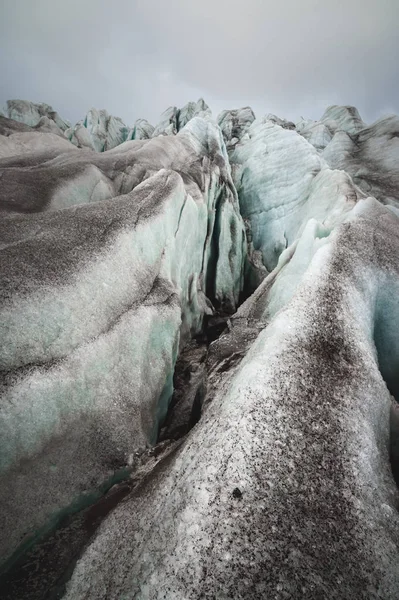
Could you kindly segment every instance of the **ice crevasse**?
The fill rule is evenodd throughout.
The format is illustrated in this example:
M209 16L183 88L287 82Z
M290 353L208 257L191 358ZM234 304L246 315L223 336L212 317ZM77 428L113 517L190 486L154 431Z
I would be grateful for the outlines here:
M154 442L173 392L173 371L178 354L216 311L230 315L227 328L206 350L207 387L200 420L171 455L115 508L82 551L63 592L67 600L90 599L284 598L397 599L399 592L399 494L394 478L397 461L394 416L399 390L399 208L397 117L391 116L367 126L353 107L330 106L318 122L302 119L296 124L273 115L257 118L249 107L225 111L214 120L203 100L168 109L155 127L139 119L131 129L104 111L93 111L72 129L49 106L12 101L0 119L1 287L1 473L2 555L5 562L51 517L122 469L136 450Z

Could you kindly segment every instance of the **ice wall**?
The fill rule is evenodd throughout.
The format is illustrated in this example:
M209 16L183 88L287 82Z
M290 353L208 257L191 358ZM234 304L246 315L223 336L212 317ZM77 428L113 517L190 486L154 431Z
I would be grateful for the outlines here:
M243 285L243 265L246 248L245 232L221 132L211 120L196 117L177 136L127 142L101 154L76 148L64 139L62 149L52 134L26 131L19 134L20 145L0 161L2 218L0 226L1 305L0 310L2 391L1 404L1 529L8 534L2 538L1 556L6 556L56 512L99 486L116 471L126 465L135 451L155 441L159 422L164 418L171 395L174 365L180 345L201 329L204 315L213 313L213 303L234 311ZM10 135L0 139L0 146L10 149ZM47 135L49 139L37 150L36 141ZM25 136L26 152L16 154Z

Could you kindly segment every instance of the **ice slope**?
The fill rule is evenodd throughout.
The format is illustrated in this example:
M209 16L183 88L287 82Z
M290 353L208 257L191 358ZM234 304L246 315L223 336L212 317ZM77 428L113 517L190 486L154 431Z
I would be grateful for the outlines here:
M144 119L138 119L135 123L131 131L129 132L127 140L136 140L147 139L151 138L154 131L154 127L148 121Z
M67 588L66 600L133 598L180 600L215 597L219 600L273 598L280 600L287 598L352 600L373 599L396 600L399 587L399 539L398 492L389 468L388 449L390 394L378 368L384 366L388 387L397 388L398 349L387 351L392 336L390 329L398 323L399 246L398 217L372 199L361 200L323 246L318 249L292 299L261 332L233 376L220 385L195 429L172 457L105 519L96 537L78 562Z
M176 107L170 107L162 113L160 121L156 126L152 134L152 138L161 135L174 135L179 131L193 118L197 116L202 117L211 116L211 112L204 100L201 97L196 103L192 102L187 103L183 108L179 109Z
M303 119L296 124L296 131L314 146L331 168L345 170L352 177L354 182L365 194L374 196L382 203L399 207L399 179L397 166L399 159L399 119L395 114L381 118L369 126L363 122L356 108L351 106L330 106L319 121L312 121Z
M177 121L177 127L179 131L193 118L196 116L211 116L211 111L205 101L201 98L196 102L188 102L184 107L179 110Z
M296 130L318 150L322 152L331 140L333 135L328 127L323 123L315 121L309 121L301 120L296 126Z
M324 150L323 155L325 159L332 167L346 170L352 176L354 181L366 194L374 196L383 203L399 207L399 176L398 172L399 156L399 118L393 115L380 119L370 126L366 126L355 133L350 133L341 130L337 131L331 141Z
M52 127L48 128L44 126L30 127L14 120L0 116L0 134L1 138L0 151L0 159L11 156L19 156L26 153L43 153L47 151L56 152L60 153L71 149L71 144L64 137L61 131L55 126L57 130L55 133Z
M127 142L101 154L76 148L65 140L67 150L44 143L42 152L35 150L0 160L2 218L0 223L1 323L1 464L0 505L2 538L1 555L3 559L60 510L79 501L125 466L136 449L154 442L159 421L164 417L171 394L174 363L181 343L201 328L204 314L212 314L212 301L233 310L243 285L243 267L246 245L244 228L220 130L210 119L194 118L177 136ZM53 135L23 132L23 136ZM0 138L0 148L10 138Z
M274 269L282 252L300 236L309 219L315 219L331 230L344 219L345 215L364 194L354 185L351 179L345 172L331 169L311 144L295 131L277 125L268 118L254 120L245 135L230 154L234 182L239 196L241 213L250 222L254 249L262 252L264 266L270 271Z
M365 127L365 123L363 122L357 109L352 106L344 106L332 105L326 109L320 120L324 124L329 128L332 133L338 131L344 131L350 134L356 134Z

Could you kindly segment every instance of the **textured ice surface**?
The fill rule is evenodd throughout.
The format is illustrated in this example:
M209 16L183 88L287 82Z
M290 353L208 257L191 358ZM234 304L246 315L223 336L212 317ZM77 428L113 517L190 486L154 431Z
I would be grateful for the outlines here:
M176 107L170 107L162 114L159 122L153 131L152 136L153 137L160 135L174 135L179 131L192 119L197 116L202 117L211 116L211 112L204 100L201 98L196 102L188 102L183 108L179 109Z
M366 194L374 196L383 203L399 206L399 174L398 170L399 158L399 118L394 115L379 119L373 124L354 133L349 134L343 131L337 131L323 153L324 158L332 167L346 170L352 176L354 181Z
M228 148L231 149L239 142L255 119L255 115L250 107L245 107L240 109L228 110L222 111L217 118L217 122L221 129Z
M144 119L138 119L135 123L132 129L128 135L127 140L136 140L147 139L151 138L154 131L154 127L148 121Z
M17 131L10 133L6 138L2 138L0 146L0 159L12 156L16 157L26 153L43 153L47 150L53 153L55 151L60 152L64 152L72 148L69 141L53 133L44 133L32 130L23 132ZM1 131L2 119L0 116L0 129Z
M396 438L388 440L392 394L399 398L399 240L398 119L390 116L366 127L354 107L329 107L319 122L302 119L297 125L271 114L257 120L250 107L222 112L215 124L203 100L167 110L156 128L139 119L131 129L104 111L90 111L86 119L65 134L47 112L34 127L0 116L0 294L2 397L0 408L1 458L0 504L3 558L53 514L95 489L127 463L136 449L154 441L158 424L168 408L175 359L183 342L199 332L213 305L232 311L237 305L246 272L245 294L258 287L229 320L225 333L210 345L202 369L208 376L202 418L179 447L107 517L75 567L66 596L68 600L244 598L367 600L397 600L399 585L399 498L389 465L388 450L398 446ZM34 109L27 103L19 111L26 119Z
M275 115L271 113L270 112L267 116L266 114L265 120L267 120L271 121L275 124L280 126L286 129L294 130L296 125L292 122L285 119L282 119Z
M305 122L301 121L297 126L297 131L314 146L317 150L322 151L328 145L332 138L332 134L330 130L324 123L316 122Z
M334 133L338 130L342 130L350 134L355 134L365 127L365 124L362 120L356 108L352 106L340 106L334 105L327 108L320 120L323 123Z
M230 155L235 183L238 192L242 216L250 221L254 248L262 252L264 266L270 271L276 266L280 253L298 238L310 218L316 219L330 229L340 222L362 194L353 184L350 177L344 172L330 169L311 144L296 132L278 126L268 119L257 119L250 126L245 136Z
M38 126L44 117L53 122L61 131L65 131L70 125L68 121L63 120L51 106L43 103L39 104L21 100L8 100L6 111L4 116L32 127Z
M380 373L372 337L381 288L393 294L399 280L398 218L374 201L361 201L352 218L338 229L336 235L315 251L311 264L292 299L259 336L232 379L220 387L196 428L175 455L106 519L95 538L78 563L68 587L67 600L116 598L177 599L213 597L223 600L234 598L277 598L396 599L399 582L399 519L397 511L398 493L390 472L387 448L390 395ZM390 313L391 319L398 319L398 305ZM393 366L397 357L384 357Z
M177 121L178 117L178 111L177 107L169 107L161 116L159 123L156 126L152 135L155 137L159 135L172 135L177 133L178 129Z
M1 305L0 309L2 390L1 409L1 529L11 533L2 539L2 556L13 550L27 532L43 524L50 514L70 504L77 496L100 485L138 448L153 441L172 392L172 377L179 344L201 328L203 316L216 301L234 310L243 284L243 267L246 248L245 234L221 132L212 121L195 117L177 136L127 142L103 154L76 148L65 140L67 152L44 144L42 153L36 151L0 160L2 220L0 226ZM19 134L26 136L52 135L27 132Z
M201 97L197 102L188 102L184 107L179 110L177 121L177 126L178 130L182 129L190 120L196 116L201 116L203 117L207 115L211 116L211 112L208 106Z
M131 128L124 124L120 118L109 115L106 110L91 109L87 114L84 120L80 121L73 127L68 128L64 134L76 147L93 149L98 152L109 150L127 141L148 139L162 135L175 135L192 119L197 116L202 117L211 116L211 111L202 98L195 102L189 102L181 109L170 107L162 114L159 122L155 127L144 119L138 119Z
M92 108L87 114L83 122L79 122L75 127L67 130L65 134L73 143L79 147L89 146L98 152L102 152L111 149L127 140L130 132L129 127L125 125L121 119L108 114L107 110L99 110Z

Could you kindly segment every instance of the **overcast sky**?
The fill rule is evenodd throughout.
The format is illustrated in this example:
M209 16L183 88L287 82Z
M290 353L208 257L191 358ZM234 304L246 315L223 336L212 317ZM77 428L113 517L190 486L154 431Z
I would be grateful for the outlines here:
M50 103L63 117L76 123L90 107L104 108L130 125L140 116L155 122L163 110L171 105L181 106L202 96L216 114L223 109L250 105L258 116L272 111L279 116L296 120L301 116L318 119L329 104L354 104L368 123L385 113L399 112L399 38L398 34L399 0L163 0L0 0L0 106L10 97Z

